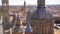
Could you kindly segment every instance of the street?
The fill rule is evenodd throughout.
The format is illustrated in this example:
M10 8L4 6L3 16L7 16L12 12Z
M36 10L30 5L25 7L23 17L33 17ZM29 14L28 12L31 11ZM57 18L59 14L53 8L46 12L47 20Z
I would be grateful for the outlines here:
M55 29L54 32L56 34L60 34L60 29Z

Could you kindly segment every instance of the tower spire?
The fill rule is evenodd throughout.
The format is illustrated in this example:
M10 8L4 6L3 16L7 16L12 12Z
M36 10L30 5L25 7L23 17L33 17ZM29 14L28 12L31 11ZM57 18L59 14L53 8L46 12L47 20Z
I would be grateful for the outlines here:
M24 0L24 9L26 6L26 1Z

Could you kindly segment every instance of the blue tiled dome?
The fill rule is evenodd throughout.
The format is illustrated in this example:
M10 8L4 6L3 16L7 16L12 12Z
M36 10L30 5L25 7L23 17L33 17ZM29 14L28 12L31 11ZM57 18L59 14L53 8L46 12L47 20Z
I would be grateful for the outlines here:
M32 28L31 30L30 24L27 24L26 27L25 32L31 32Z

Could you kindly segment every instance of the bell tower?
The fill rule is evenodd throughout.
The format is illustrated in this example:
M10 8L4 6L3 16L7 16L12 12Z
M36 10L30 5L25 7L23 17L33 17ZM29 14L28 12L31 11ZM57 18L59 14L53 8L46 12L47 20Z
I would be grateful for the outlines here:
M6 27L10 25L8 25L9 23L9 12L8 14L9 10L9 2L8 1L10 0L2 0L2 10L3 20L2 18L3 22L2 20L3 24L3 30L4 34L5 34L5 30L9 27Z
M24 1L24 8L26 8L26 1Z
M37 7L37 11L35 11L32 15L31 19L32 19L31 25L33 30L33 34L54 34L54 30L52 29L54 28L53 25L54 25L53 21L53 17L51 13L45 10L45 0L37 0L37 4L38 2Z

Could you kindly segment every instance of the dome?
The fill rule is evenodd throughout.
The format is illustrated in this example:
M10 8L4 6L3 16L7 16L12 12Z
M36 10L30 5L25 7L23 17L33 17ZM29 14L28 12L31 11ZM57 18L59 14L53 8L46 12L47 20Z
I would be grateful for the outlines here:
M50 14L49 10L46 11L45 7L41 6L43 7L39 7L38 6L37 11L33 12L32 17L30 18L35 19L52 19L53 18L51 12Z

